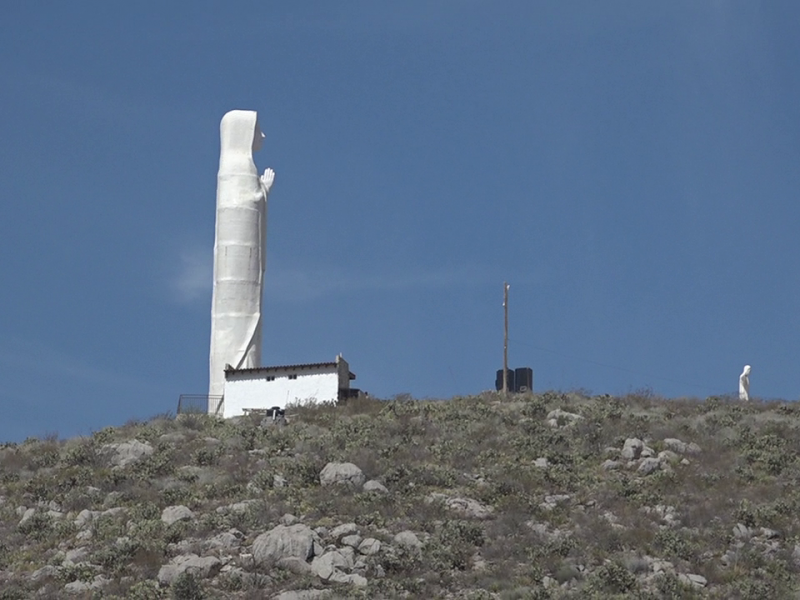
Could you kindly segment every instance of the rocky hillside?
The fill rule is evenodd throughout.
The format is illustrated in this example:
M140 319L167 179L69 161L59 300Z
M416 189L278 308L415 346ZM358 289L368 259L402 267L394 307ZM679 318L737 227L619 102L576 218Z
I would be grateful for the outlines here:
M800 406L793 403L741 403L730 398L664 400L645 392L617 398L548 392L502 399L494 394L440 401L356 399L343 406L302 407L287 411L286 421L250 417L225 422L204 416L160 417L64 441L54 436L0 448L0 600L39 598L279 598L283 600L327 598L513 598L757 599L798 597L800 586L800 465L798 461Z

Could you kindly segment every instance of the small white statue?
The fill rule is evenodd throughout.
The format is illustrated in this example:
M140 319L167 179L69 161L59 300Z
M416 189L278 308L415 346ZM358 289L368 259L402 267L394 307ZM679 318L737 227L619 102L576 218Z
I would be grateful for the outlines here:
M751 370L751 365L745 365L742 373L739 378L739 399L743 401L750 401L749 390L749 377Z

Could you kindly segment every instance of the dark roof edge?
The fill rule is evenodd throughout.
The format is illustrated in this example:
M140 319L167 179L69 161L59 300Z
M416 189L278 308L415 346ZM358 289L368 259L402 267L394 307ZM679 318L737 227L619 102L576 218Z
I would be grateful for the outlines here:
M277 366L261 367L245 368L235 369L226 364L225 373L246 373L265 372L281 370L290 370L295 369L300 370L304 369L329 367L334 368L337 366L337 362L326 362L322 363L313 363L289 365Z

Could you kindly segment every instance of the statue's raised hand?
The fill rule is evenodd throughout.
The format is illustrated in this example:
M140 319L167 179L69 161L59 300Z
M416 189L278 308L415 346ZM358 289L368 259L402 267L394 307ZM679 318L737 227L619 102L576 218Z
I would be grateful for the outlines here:
M264 173L260 178L262 184L267 194L270 190L274 182L275 177L275 173L273 169L267 168Z

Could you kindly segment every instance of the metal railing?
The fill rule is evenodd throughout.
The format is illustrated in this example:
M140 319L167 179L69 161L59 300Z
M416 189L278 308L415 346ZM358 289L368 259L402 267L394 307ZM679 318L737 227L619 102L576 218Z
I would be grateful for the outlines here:
M207 414L218 415L221 410L223 400L223 396L194 394L182 394L179 398L176 414Z

